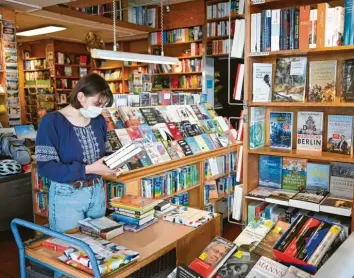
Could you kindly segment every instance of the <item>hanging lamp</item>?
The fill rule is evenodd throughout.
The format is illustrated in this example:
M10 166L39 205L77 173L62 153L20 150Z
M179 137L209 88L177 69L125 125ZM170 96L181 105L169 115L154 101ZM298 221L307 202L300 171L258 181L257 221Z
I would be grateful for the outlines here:
M136 53L117 51L116 25L116 2L117 1L113 0L113 40L114 38L113 46L113 50L91 49L91 57L95 59L116 60L123 61L140 62L144 63L165 64L178 64L179 60L174 57L168 57L164 56L163 41L163 0L160 1L161 9L161 55L138 54Z

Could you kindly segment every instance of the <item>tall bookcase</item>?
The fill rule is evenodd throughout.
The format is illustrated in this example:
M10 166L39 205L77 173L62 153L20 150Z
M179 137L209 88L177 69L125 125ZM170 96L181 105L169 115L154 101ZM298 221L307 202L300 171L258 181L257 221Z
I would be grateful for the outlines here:
M328 115L353 115L354 111L354 103L344 103L340 102L340 97L342 78L342 60L354 57L353 53L354 45L315 48L306 50L285 50L269 52L255 53L251 53L251 14L260 12L267 9L279 9L292 6L297 7L305 5L309 5L314 6L325 1L308 0L299 2L292 0L287 2L275 0L265 0L261 1L247 2L246 11L246 39L245 62L245 98L248 102L248 123L244 125L246 137L244 141L244 148L245 152L244 161L244 194L249 192L258 187L259 170L259 159L260 155L276 156L307 159L310 162L324 163L339 162L354 163L353 156L341 154L326 152L327 132L327 125ZM253 63L271 63L273 66L273 77L275 73L276 60L281 57L307 57L307 73L304 102L252 102L252 73ZM315 103L307 101L308 94L309 64L312 61L322 61L325 60L337 60L336 95L334 103ZM323 112L323 140L322 151L318 152L300 150L296 149L296 137L297 111L316 111ZM270 135L269 133L270 111L286 111L293 112L293 148L289 150L274 149L269 147ZM265 146L255 149L249 149L249 129L250 107L265 107L266 111ZM247 207L249 200L244 198L243 217L247 221ZM352 230L354 226L354 219L352 216L351 225Z

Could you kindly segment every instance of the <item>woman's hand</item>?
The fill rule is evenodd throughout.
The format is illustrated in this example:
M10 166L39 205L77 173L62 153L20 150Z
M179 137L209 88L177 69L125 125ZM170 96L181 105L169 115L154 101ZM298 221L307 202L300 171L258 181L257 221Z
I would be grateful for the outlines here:
M86 165L86 174L90 174L105 175L110 175L115 174L115 175L119 174L119 169L112 170L109 168L103 163L104 157L91 164L92 165Z

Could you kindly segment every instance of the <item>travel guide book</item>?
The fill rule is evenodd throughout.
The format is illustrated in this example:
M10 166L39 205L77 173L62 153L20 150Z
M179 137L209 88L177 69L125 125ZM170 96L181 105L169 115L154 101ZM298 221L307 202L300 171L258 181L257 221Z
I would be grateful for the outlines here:
M312 151L322 151L323 135L323 112L311 112L299 111L297 117L297 149L300 149Z
M282 157L274 156L270 156L260 155L259 158L259 184L261 187L276 188L280 189L282 184Z
M307 160L305 159L300 159L287 157L283 157L282 166L282 188L284 189L295 190L304 190L306 186L307 164Z

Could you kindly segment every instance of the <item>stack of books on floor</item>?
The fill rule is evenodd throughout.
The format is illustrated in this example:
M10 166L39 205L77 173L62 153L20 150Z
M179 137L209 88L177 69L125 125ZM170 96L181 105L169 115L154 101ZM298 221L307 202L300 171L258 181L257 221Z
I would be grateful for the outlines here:
M216 217L217 214L210 212L192 208L189 207L179 206L169 212L163 216L163 220L170 222L188 226L196 228L202 225L215 217Z
M104 239L109 240L123 233L123 225L116 222L106 217L101 217L96 219L86 218L84 219L79 221L79 228L81 233L86 234L95 237L100 237Z
M139 257L139 253L113 243L109 241L93 237L80 233L74 233L69 235L88 244L95 255L101 275L105 275L118 270L130 263L136 261ZM50 238L42 242L43 247L54 250L62 254L58 259L63 262L74 267L93 275L92 264L88 256L78 247L56 238Z
M182 265L176 268L167 278L179 277L228 278L242 277L251 278L259 277L276 278L293 278L297 277L306 278L311 278L317 271L336 250L339 246L346 238L343 234L342 226L333 223L304 215L299 215L291 225L281 221L275 223L270 220L259 218L253 219L236 239L232 242L217 236L189 266Z
M162 201L136 196L131 195L127 195L120 198L114 198L110 200L111 209L115 210L115 212L111 214L111 218L116 221L124 225L124 230L135 232L141 231L143 229L157 222L158 220L154 215L154 207Z

